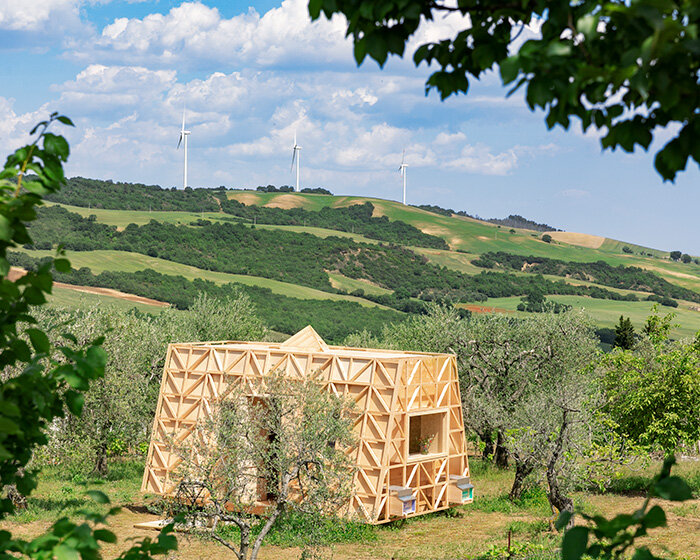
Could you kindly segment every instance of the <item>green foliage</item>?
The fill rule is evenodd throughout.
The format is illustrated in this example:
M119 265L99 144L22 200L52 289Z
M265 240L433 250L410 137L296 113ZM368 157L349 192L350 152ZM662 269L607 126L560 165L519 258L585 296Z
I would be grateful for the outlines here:
M576 526L568 529L563 536L561 550L562 560L578 560L582 558L601 559L609 559L625 557L626 553L631 550L638 538L646 536L651 529L667 526L667 517L662 507L658 505L649 506L652 498L682 502L692 499L692 493L686 482L680 477L671 475L671 469L675 462L675 457L671 456L666 459L659 475L653 480L646 499L641 508L631 514L620 514L610 520L600 515L588 515L584 513L578 513L588 524L584 526ZM651 552L646 546L637 547L632 558L636 560L661 560ZM563 512L557 521L557 527L561 529L571 523L574 514L570 512Z
M512 228L515 227L537 231L558 231L557 229L543 223L538 223L532 220L527 219L520 215L516 214L512 214L505 218L494 218L486 219L471 215L464 211L456 211L452 209L446 209L436 205L432 205L422 204L414 207L440 215L449 217L453 215L463 216L481 220L487 222ZM514 229L510 229L509 233L516 233Z
M668 342L672 316L661 317L655 312L648 320L645 329L645 338L638 343L633 350L617 350L603 357L600 365L602 372L602 387L605 397L605 411L616 425L617 432L650 449L662 449L669 454L682 444L697 442L700 437L700 419L696 413L700 408L700 333L691 341Z
M487 252L471 262L475 265L492 269L498 267L538 274L547 274L594 282L606 286L631 290L650 291L661 297L685 299L689 301L700 302L700 295L696 292L668 282L652 272L636 267L622 266L613 266L603 261L591 262L581 262L565 261L543 257L517 255L503 252ZM638 301L634 294L624 296L617 293L613 296L608 293L606 298ZM602 290L592 286L590 296L596 297L594 290Z
M571 306L555 302L548 301L540 290L534 290L522 298L522 303L518 305L517 309L524 312L537 313L549 312L557 314L570 310Z
M529 543L514 543L509 547L501 545L494 545L485 553L475 558L475 560L560 560L560 556L556 550L551 546L545 544L535 543Z
M318 546L325 546L339 543L368 542L373 542L377 540L377 531L375 527L367 524L340 518L330 517L320 517L293 511L282 513L266 538L266 543L273 546L305 548L311 544ZM240 531L235 525L221 526L219 531L222 537L232 540L238 538ZM264 517L251 531L252 535L258 535L265 523Z
M672 124L680 125L678 132L656 155L655 166L662 178L673 180L691 158L700 163L697 140L700 136L700 90L697 77L700 67L698 26L700 22L700 9L694 0L640 0L633 2L588 0L582 2L529 0L515 3L466 1L453 4L418 0L398 1L310 0L308 7L312 19L342 13L347 20L347 35L353 38L355 59L359 65L368 55L383 66L390 54L403 56L407 43L423 23L454 11L468 17L469 23L452 38L420 45L412 56L416 65L435 63L437 67L426 81L426 92L435 88L442 99L468 91L471 79L477 79L497 65L504 84L511 86L510 94L524 86L526 102L531 109L542 108L546 113L546 123L549 128L559 125L568 130L573 118L579 119L584 131L591 127L604 131L601 141L602 147L632 152L637 145L647 150L655 132ZM539 33L521 44L518 39L525 28L537 21Z
M630 350L634 347L635 341L635 334L633 325L629 317L627 318L621 315L618 324L615 328L615 338L613 344L614 347L622 348L624 350Z
M36 219L35 207L41 204L42 197L59 189L64 182L63 163L68 159L69 147L64 138L46 131L54 121L72 126L69 118L53 113L48 120L39 123L30 134L37 136L32 144L20 148L8 157L0 176L0 351L0 363L4 370L0 388L0 487L13 486L16 492L27 496L37 487L36 470L27 467L32 454L46 444L49 426L68 412L77 416L81 414L87 389L103 376L107 357L101 346L102 337L80 345L74 336L64 335L61 346L54 349L48 337L35 317L35 307L44 304L53 284L51 269L68 270L70 264L62 258L47 262L14 282L8 278L7 248L32 242L26 224ZM59 559L100 558L100 542L116 542L115 534L101 527L116 510L111 508L106 514L83 511L84 522L77 524L66 518L59 519L45 534L29 542L13 537L9 531L0 531L0 555L6 557L55 558ZM121 558L149 558L153 555L167 553L177 547L169 525L155 540L145 539L122 554ZM0 502L0 518L14 511L13 501L6 496ZM92 491L89 495L101 504L108 504L109 500L103 493ZM28 180L26 176L28 172L35 174Z
M487 513L490 512L495 512L511 514L513 513L526 512L534 515L543 516L549 515L551 511L546 492L540 486L531 486L524 489L521 495L515 499L511 499L508 495L504 495L493 497L482 497L477 495L473 503L470 508Z
M313 226L340 231L358 233L370 238L397 244L440 249L450 249L442 238L424 233L415 227L402 221L390 221L386 216L373 217L374 206L370 203L338 208L325 207L318 211L309 211L302 208L287 209L245 205L235 200L228 199L224 189L164 189L158 186L149 186L141 184L121 183L76 177L68 180L66 186L58 192L52 194L47 198L54 202L84 207L122 210L212 212L221 212L260 224L295 225ZM270 185L257 188L265 192L293 192L293 187L282 187L282 191ZM320 194L332 194L324 189L305 189L301 192L310 192Z
M553 239L551 235L547 234L544 234L542 237L542 241L546 242L547 243L551 243Z
M549 313L537 314L522 320L498 314L476 315L462 320L452 308L431 307L428 315L410 318L385 330L383 343L389 347L416 351L449 352L457 355L465 425L486 441L495 433L500 433L509 453L516 463L516 475L510 498L517 498L523 490L526 477L535 472L567 472L561 485L564 491L574 478L573 465L577 464L577 451L586 441L589 431L582 429L589 417L584 403L594 389L587 369L596 352L597 345L590 323L579 313L571 312L557 315ZM554 477L549 483L550 488L558 485ZM561 508L550 494L555 506Z
M415 299L448 303L483 301L487 298L526 294L536 289L548 294L587 295L594 297L614 299L623 298L619 294L599 287L575 286L561 281L553 282L542 277L486 272L472 276L431 264L424 257L404 247L358 243L346 238L333 237L323 238L288 231L252 229L239 223L206 223L197 228L152 222L141 227L131 224L123 231L85 218L56 206L42 210L40 219L32 228L36 249L48 249L52 247L54 232L60 231L65 248L77 251L104 249L136 252L207 270L264 277L333 292L327 271L336 271L351 279L364 279L396 293L375 295L365 294L364 298L410 313L424 313L424 305ZM89 275L71 273L60 277L63 282L91 285ZM162 288L163 296L149 296L164 301L187 299L180 292ZM114 283L117 273L103 272L99 281ZM14 264L25 266L28 257L16 256ZM175 304L184 308L189 304L179 301Z
M318 333L329 342L340 342L351 333L364 329L377 335L387 323L402 321L406 316L394 310L362 306L358 303L345 301L300 299L273 293L270 289L234 283L219 285L210 281L198 279L190 281L180 276L164 275L149 269L133 273L119 272L104 272L94 276L87 267L67 274L57 274L57 280L70 284L107 287L173 304L177 309L190 309L203 293L210 299L223 300L230 298L237 301L242 293L254 305L254 312L267 327L278 332L293 334L309 324L313 324ZM24 256L12 259L13 263L29 269L38 265L36 260ZM257 334L248 334L252 338L258 338ZM212 321L202 317L204 323ZM343 317L343 321L338 321L338 317ZM199 339L216 337L207 336Z
M549 522L545 519L541 519L536 521L522 521L518 520L511 523L507 526L507 531L511 532L516 535L519 534L534 535L545 532L550 530Z

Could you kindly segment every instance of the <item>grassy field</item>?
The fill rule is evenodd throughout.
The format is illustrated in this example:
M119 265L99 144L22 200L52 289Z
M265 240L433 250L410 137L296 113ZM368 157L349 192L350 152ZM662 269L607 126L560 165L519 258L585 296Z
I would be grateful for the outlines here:
M157 313L164 309L162 306L152 305L136 302L128 301L120 298L102 294L95 294L80 292L70 288L58 286L54 286L51 296L48 297L48 302L55 305L72 308L82 308L94 306L112 306L119 309L128 309L136 308L144 312Z
M196 213L176 211L165 211L157 212L122 210L114 210L89 208L60 204L69 211L77 213L84 217L95 215L98 222L121 228L125 227L131 223L138 225L143 225L148 223L152 220L166 223L183 224L188 224L199 219L217 220L227 215L217 212L210 212ZM47 202L46 205L53 205L53 203ZM231 215L226 218L230 219Z
M341 274L328 272L329 278L333 287L337 289L341 289L348 292L352 292L359 289L370 295L383 295L392 293L392 291L367 281L347 277Z
M314 235L318 237L325 238L332 236L348 238L360 243L367 243L376 244L380 242L377 240L371 239L359 234L354 233L309 226L291 226L283 225L261 224L257 224L256 227L261 229L276 230L284 230L299 233L306 233Z
M393 220L402 220L428 233L444 238L452 248L474 256L490 251L502 251L518 254L539 256L570 261L592 262L602 260L612 265L636 266L654 271L670 282L700 292L700 265L693 263L685 264L668 260L668 253L606 238L600 247L596 249L560 242L545 243L540 238L541 234L528 230L507 228L459 216L449 217L439 215L393 201L360 197L335 197L320 195L281 193L260 193L249 191L229 191L228 196L249 204L275 205L283 208L302 207L312 211L327 206L339 207L371 201L377 215L385 215ZM216 221L232 218L221 213L157 212L90 209L65 205L67 209L85 216L94 214L99 222L123 228L130 223L141 225L153 220L171 223L188 224L200 218ZM471 273L478 271L468 263L466 255L449 251L427 253L421 249L433 262ZM286 229L298 232L305 232L322 237L333 235L348 237L364 242L377 242L356 234L311 227L258 225L270 229ZM622 253L622 246L628 246L636 252L653 253L654 257Z
M604 239L601 246L595 249L562 242L545 243L541 239L542 234L525 229L501 227L488 223L459 216L447 217L388 200L359 197L334 197L318 195L283 193L255 193L247 191L231 191L228 196L249 204L276 205L282 207L301 207L311 210L317 210L325 206L337 207L363 203L368 201L374 204L376 215L385 215L392 220L400 220L411 224L427 233L442 237L455 249L474 255L490 251L503 251L518 254L539 256L570 261L592 262L602 260L612 265L638 266L657 272L667 280L690 289L700 291L700 265L678 263L668 260L668 253L613 239ZM624 246L630 247L636 254L626 254L621 251ZM437 263L446 256L432 255L432 260ZM460 256L455 259L447 259L455 265L465 257ZM651 253L655 257L641 256L640 252Z
M339 523L324 526L325 557L331 556L336 560L453 560L470 558L493 559L495 550L504 550L510 530L514 548L528 547L541 560L556 560L560 536L550 530L551 513L544 492L539 489L530 490L514 504L506 499L513 475L512 471L495 469L472 457L472 479L476 488L474 504L455 508L447 514L426 515L402 522L376 527ZM135 523L159 519L147 510L153 498L138 494L143 466L139 461L112 462L108 481L95 481L52 467L40 476L39 487L29 499L28 509L0 523L0 527L25 538L36 537L61 515L76 516L81 508L102 511L105 507L90 502L84 495L86 488L98 488L111 496L113 503L124 508L112 519L111 527L118 536L119 544L106 546L104 552L109 557L113 556L133 538L154 537L154 532L133 528ZM653 529L640 543L648 546L657 553L673 552L673 558L687 560L697 559L700 546L700 499L681 504L661 502L668 515L669 527ZM647 485L659 465L655 464L643 472L631 473L615 482L612 492L602 494L580 491L573 494L576 505L589 513L611 516L622 512L631 513L641 505L639 490ZM288 523L270 534L261 552L262 560L289 560L299 558L298 542L303 538L304 526L298 523ZM221 545L179 534L179 550L172 559L221 559L226 552ZM676 467L675 474L681 474L697 492L700 484L700 462L687 460Z
M569 305L578 309L584 309L599 326L612 328L618 322L620 315L629 316L637 332L641 329L650 313L653 302L631 302L595 299L583 296L556 296L547 296L547 299ZM673 312L678 313L674 321L678 326L672 330L673 337L692 337L700 328L700 311L691 310L686 303L682 303L677 309L660 306L659 311L663 314ZM481 305L508 310L514 312L519 316L527 316L531 314L516 311L518 305L522 299L518 297L507 297L505 298L489 298L487 302Z
M312 288L260 277L225 273L203 270L195 267L137 253L108 250L95 250L97 251L68 252L68 257L74 268L89 267L95 275L105 271L111 271L134 272L150 268L163 274L183 276L189 280L199 278L219 284L223 284L232 282L252 286L256 286L270 289L274 293L301 299L334 300L353 301L367 307L374 306L385 307L358 297L326 292ZM53 255L53 251L45 250L35 250L19 249L36 258Z

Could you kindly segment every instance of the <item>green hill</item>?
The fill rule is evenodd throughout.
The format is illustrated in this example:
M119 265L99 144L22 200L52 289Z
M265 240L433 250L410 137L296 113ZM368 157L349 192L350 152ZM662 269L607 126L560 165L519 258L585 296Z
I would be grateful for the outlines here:
M377 314L390 307L404 313L421 312L426 302L437 301L515 309L521 298L534 290L543 292L550 300L585 307L601 327L610 327L619 314L631 315L638 323L651 306L650 297L677 306L678 335L688 335L698 327L700 315L700 264L673 262L667 252L588 234L550 231L548 242L541 231L502 226L436 209L430 211L386 200L361 197L213 189L176 190L73 178L64 192L50 203L62 205L68 213L45 212L32 235L38 243L24 253L41 258L59 238L65 244L76 267L90 268L89 282L118 282L105 274L134 274L149 270L192 283L201 280L218 287L232 285L247 289L261 289L292 301L290 309L302 306L292 302L359 304L360 313ZM121 278L122 285L134 286L144 297L154 297L155 286ZM498 253L511 265L484 267L480 256ZM381 322L367 320L376 329ZM390 320L400 320L400 313Z

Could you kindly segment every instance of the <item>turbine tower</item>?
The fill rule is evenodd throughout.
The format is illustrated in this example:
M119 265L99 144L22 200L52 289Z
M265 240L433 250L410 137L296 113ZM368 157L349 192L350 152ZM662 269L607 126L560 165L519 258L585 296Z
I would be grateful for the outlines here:
M297 153L302 149L297 143L296 131L294 135L293 155L291 164L290 171L294 168L295 161L296 159L296 184L295 193L300 191L299 177L300 179L300 154Z
M403 178L403 204L406 205L406 168L408 167L405 161L405 148L403 151L402 160L401 164L398 169Z
M183 112L182 127L180 133L179 140L177 146L178 150L184 139L184 157L183 180L183 189L187 188L188 164L188 154L187 149L188 143L187 138L191 133L190 131L185 129L185 110L183 107Z

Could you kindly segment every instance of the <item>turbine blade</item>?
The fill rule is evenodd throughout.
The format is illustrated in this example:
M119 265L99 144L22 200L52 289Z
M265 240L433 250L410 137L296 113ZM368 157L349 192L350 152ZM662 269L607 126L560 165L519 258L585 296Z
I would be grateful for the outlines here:
M295 143L295 148L293 148L293 155L291 164L290 168L290 172L293 169L296 157L296 152L297 152L296 148L296 144Z
M178 150L180 146L184 135L181 133L179 137L179 138L176 150L177 148Z
M182 126L182 131L186 130L185 129L185 113L186 109L184 107L183 109Z

